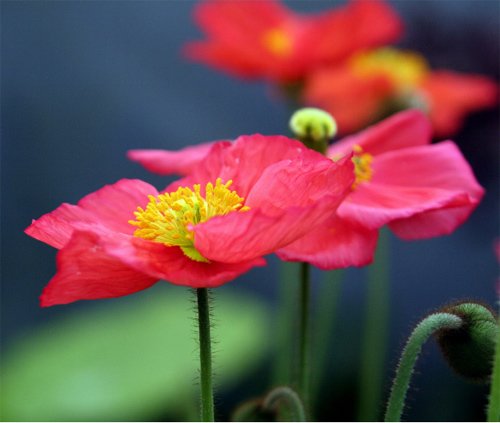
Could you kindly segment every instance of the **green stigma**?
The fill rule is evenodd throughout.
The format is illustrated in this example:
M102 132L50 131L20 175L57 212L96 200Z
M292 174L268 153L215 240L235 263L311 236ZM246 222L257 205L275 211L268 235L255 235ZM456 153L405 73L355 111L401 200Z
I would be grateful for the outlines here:
M333 117L328 113L323 110L316 108L303 108L296 111L292 116L289 123L290 128L294 135L308 147L320 152L325 153L329 141L337 132L337 124Z

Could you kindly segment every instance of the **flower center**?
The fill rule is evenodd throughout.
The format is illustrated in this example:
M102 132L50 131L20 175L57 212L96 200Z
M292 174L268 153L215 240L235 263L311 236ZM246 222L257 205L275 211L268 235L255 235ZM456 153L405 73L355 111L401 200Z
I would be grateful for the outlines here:
M279 28L274 28L264 33L262 37L262 42L266 49L274 55L280 57L284 57L289 55L292 51L292 41L288 32L283 29Z
M367 182L371 180L373 174L373 170L371 164L373 160L373 156L368 153L363 153L362 147L358 145L353 146L354 155L352 159L355 166L354 173L355 171L355 181L352 186L354 190L360 183Z
M422 82L429 70L427 62L421 55L408 51L401 51L391 48L383 48L377 50L361 53L353 57L350 62L350 66L355 73L362 77L367 77L376 74L382 74L387 76L398 88L403 90L409 87L414 87Z
M160 243L166 246L179 246L185 254L194 261L209 262L194 246L194 237L193 226L206 221L215 216L221 216L236 211L245 212L250 208L243 205L244 199L235 192L229 189L232 179L223 185L219 177L214 186L211 182L207 183L205 189L205 197L201 193L201 188L199 184L195 184L192 189L188 187L180 187L175 192L160 194L156 197L152 195L148 196L149 202L144 210L140 206L134 214L136 219L128 222L136 228L134 236Z

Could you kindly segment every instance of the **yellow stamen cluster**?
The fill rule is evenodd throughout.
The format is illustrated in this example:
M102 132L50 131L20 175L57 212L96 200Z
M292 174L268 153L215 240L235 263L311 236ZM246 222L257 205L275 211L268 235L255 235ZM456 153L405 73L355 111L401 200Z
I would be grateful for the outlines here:
M293 47L292 40L289 33L283 29L279 28L274 28L264 33L262 37L262 42L266 49L270 52L276 56L281 57L289 56L292 51Z
M402 51L392 48L383 48L358 54L351 59L350 64L353 71L361 77L382 74L390 78L399 89L404 90L410 87L420 84L430 69L425 58L420 55L410 51Z
M373 156L368 153L363 153L362 147L358 145L353 146L354 155L352 159L355 166L355 181L352 186L353 190L361 183L366 182L371 180L373 174L373 170L371 165L373 160Z
M194 234L192 226L206 221L215 216L221 216L236 211L246 211L250 208L243 205L244 199L235 192L229 189L232 183L231 179L224 184L219 177L216 181L215 186L211 183L206 184L204 198L201 193L201 188L199 184L195 184L192 189L188 187L180 187L175 192L162 194L156 196L148 195L149 201L145 209L140 206L134 214L136 219L128 222L136 228L134 236L171 246L178 246L190 258L196 261L209 262L206 258L202 256L194 246Z

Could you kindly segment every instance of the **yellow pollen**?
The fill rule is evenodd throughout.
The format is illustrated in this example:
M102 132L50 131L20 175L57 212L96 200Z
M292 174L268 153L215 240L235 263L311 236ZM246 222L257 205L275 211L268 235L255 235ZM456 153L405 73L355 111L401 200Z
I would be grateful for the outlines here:
M276 28L268 31L263 34L262 38L262 42L268 51L276 56L281 57L289 56L292 51L293 46L292 44L292 40L289 33L283 29Z
M353 57L350 62L351 69L359 76L364 77L380 74L387 76L395 84L398 89L403 90L414 87L420 84L426 76L429 70L428 64L424 57L416 53L409 51L402 51L392 48L384 48L358 54Z
M354 155L352 159L355 166L355 181L352 186L352 189L356 189L357 186L361 183L366 182L371 180L373 174L373 170L371 164L373 160L373 156L368 153L363 153L362 147L358 145L354 145L353 148Z
M249 210L249 206L243 206L244 198L240 197L236 192L229 189L232 183L232 179L223 184L219 177L214 185L210 182L206 184L204 198L201 193L201 188L199 184L195 184L193 188L181 187L174 192L161 194L156 197L152 195L148 196L149 202L145 209L139 207L135 213L135 220L129 220L130 224L137 227L134 236L160 243L166 246L178 246L192 260L203 262L209 262L194 246L194 234L192 226L206 221L215 216L220 216L237 211L243 212Z

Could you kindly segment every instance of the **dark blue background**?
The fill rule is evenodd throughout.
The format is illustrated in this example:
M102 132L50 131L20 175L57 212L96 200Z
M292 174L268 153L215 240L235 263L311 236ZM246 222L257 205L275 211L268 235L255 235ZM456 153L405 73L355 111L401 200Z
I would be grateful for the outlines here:
M2 1L1 90L2 164L2 349L27 328L43 324L82 308L93 307L93 302L82 302L66 306L40 310L37 297L55 271L55 251L23 234L30 222L64 202L75 203L84 195L121 178L142 178L162 189L170 179L152 175L126 159L125 152L133 148L178 148L191 144L258 132L265 134L287 134L288 110L265 84L241 81L183 59L179 51L184 42L201 37L190 16L194 2L186 1ZM453 299L478 298L494 306L497 297L495 291L498 268L492 245L498 233L498 109L471 115L461 133L454 137L473 167L481 184L488 190L485 199L467 223L452 235L437 239L408 243L392 238L392 321L389 367L395 365L399 349L414 323L428 311ZM423 52L434 67L481 73L499 80L500 3L493 1L469 0L431 1L391 1L406 23L407 31L400 45ZM476 396L480 402L485 389L468 385L449 372L433 349L425 364L433 366L433 375L424 367L416 383L421 391L412 394L411 419L462 419L444 405ZM364 271L349 271L342 295L342 327L338 334L339 364L355 373L356 356L346 352L357 348L364 303ZM257 291L271 305L276 297L276 261L271 259L271 269L257 269L221 289ZM296 11L324 10L340 2L288 2ZM436 409L436 399L443 407Z

